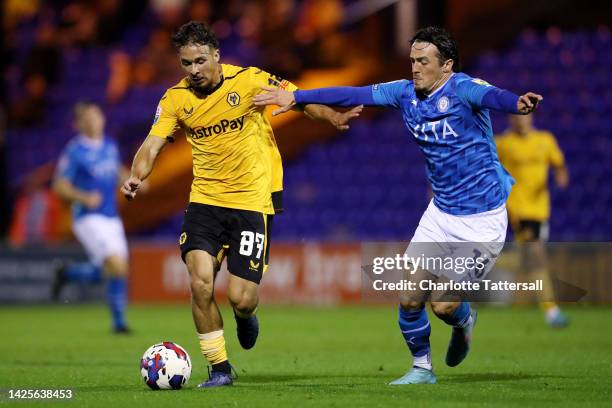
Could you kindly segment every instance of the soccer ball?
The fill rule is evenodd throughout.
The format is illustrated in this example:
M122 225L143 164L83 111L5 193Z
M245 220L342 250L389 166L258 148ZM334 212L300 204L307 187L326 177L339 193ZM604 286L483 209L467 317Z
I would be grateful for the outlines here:
M184 349L176 343L170 342L163 342L154 345L146 350L141 360L140 367L141 376L149 387L154 390L179 389L187 383L190 377L192 368L190 357Z

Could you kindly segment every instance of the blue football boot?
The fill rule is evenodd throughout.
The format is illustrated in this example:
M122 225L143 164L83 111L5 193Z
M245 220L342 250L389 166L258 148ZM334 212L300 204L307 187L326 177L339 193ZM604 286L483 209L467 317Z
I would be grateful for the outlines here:
M463 361L469 352L472 335L473 330L477 320L477 312L472 309L471 314L472 318L470 324L463 328L454 327L447 351L446 358L446 364L451 367L455 367Z
M414 367L402 377L389 383L389 385L419 384L435 384L437 380L432 370L427 369L419 367Z
M255 344L258 337L259 331L259 324L256 315L253 315L246 319L235 316L237 325L237 335L239 342L243 349L247 350L252 348Z
M209 367L209 379L205 381L198 385L198 388L210 388L222 386L232 386L234 377L232 374L228 374L221 371L210 371Z

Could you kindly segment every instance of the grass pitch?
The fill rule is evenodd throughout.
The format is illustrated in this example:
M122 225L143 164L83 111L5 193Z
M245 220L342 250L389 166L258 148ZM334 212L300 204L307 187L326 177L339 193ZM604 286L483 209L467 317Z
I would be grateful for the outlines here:
M0 308L0 320L3 343L0 359L0 405L14 403L7 399L8 389L74 389L73 401L20 401L19 406L33 405L112 407L130 406L267 407L313 407L356 406L378 407L435 406L462 407L489 406L610 406L612 399L612 308L578 307L567 309L572 325L566 330L552 330L545 325L540 311L534 308L481 308L470 356L457 368L446 367L443 361L451 329L436 318L432 319L432 342L434 365L439 384L391 387L386 384L409 369L410 356L397 327L395 306L324 308L262 306L258 313L262 330L256 348L247 352L239 347L235 334L235 324L228 309L223 310L229 357L240 376L233 387L205 390L195 388L207 375L205 362L199 351L188 306L131 306L128 318L136 334L129 336L114 336L108 331L109 319L104 305L82 306L4 307ZM186 388L179 391L150 391L139 376L139 359L147 347L162 340L175 341L187 349L195 367Z

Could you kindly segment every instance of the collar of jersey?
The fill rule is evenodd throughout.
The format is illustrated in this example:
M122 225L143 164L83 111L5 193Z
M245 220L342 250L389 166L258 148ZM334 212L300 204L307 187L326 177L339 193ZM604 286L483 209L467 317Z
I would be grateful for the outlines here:
M445 82L433 92L431 94L427 95L426 99L431 97L437 93L446 86L455 73L453 72Z
M80 143L85 145L90 148L95 149L100 149L104 144L104 137L98 140L94 140L82 134L78 134L78 139Z
M223 85L224 81L224 77L222 74L219 83L215 86L209 90L205 92L201 92L197 90L190 85L189 84L190 89L191 89L197 94L205 96L209 96L210 95L220 88Z

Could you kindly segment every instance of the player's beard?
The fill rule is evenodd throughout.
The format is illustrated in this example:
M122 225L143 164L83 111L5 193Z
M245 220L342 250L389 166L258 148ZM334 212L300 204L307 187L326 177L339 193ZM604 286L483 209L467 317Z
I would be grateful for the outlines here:
M201 86L192 85L193 89L197 91L198 93L202 94L206 94L208 93L210 89L209 87Z
M200 94L205 95L209 94L210 92L214 87L212 86L210 80L209 82L205 82L202 84L197 84L193 82L190 77L189 81L190 85L190 87L195 91Z
M200 85L197 84L193 82L191 78L189 78L190 85L192 89L201 94L208 94L215 89L222 80L222 76L220 76L218 82L214 84L213 85L214 77Z
M193 88L196 89L198 89L202 87L203 86L199 84L190 76L188 76L189 85ZM201 81L200 82L201 84Z

